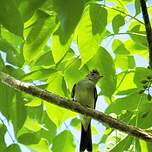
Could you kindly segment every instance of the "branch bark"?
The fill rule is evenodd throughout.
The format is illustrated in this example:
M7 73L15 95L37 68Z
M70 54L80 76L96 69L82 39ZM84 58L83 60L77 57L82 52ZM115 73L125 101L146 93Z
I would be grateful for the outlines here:
M149 50L149 67L152 68L152 32L151 25L149 19L147 8L145 0L140 0L141 10L142 8L142 13L144 21L146 32L148 44Z
M109 116L103 113L93 109L84 107L79 104L68 99L63 98L59 96L45 90L43 90L28 83L23 82L19 80L17 80L9 75L2 72L0 72L0 81L5 84L12 88L29 94L35 97L37 97L44 100L48 102L70 110L76 112L89 116L98 121L106 124L110 127L126 133L137 138L143 139L143 140L147 141L152 142L152 134L145 131L145 130L135 127L131 125L128 125L123 122Z

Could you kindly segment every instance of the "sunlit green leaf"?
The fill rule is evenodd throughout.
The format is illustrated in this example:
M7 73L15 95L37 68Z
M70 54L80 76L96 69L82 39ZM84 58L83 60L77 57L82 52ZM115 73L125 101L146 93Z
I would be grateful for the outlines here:
M34 70L31 72L25 75L24 76L22 79L22 80L27 81L39 80L43 80L48 79L49 76L56 71L54 68L49 68L47 69L43 68L39 68L41 69Z
M123 42L118 39L116 39L113 41L112 48L115 54L121 54L122 56L122 54L126 55L130 53L128 49L127 50Z
M46 111L49 117L57 127L61 126L61 125L64 121L68 119L76 116L77 114L66 109L56 106L51 104L45 103L46 109Z
M26 61L31 62L31 61L36 59L42 55L44 46L45 46L50 37L52 32L56 25L55 22L55 15L52 15L50 16L39 10L38 15L39 16L36 22L33 26L28 36L24 45L23 52L24 50L24 56Z
M117 55L115 59L115 63L116 67L118 67L124 70L131 69L135 67L135 61L133 56L121 55Z
M38 144L29 145L28 147L34 151L39 152L39 151L44 152L52 152L49 148L49 146L46 140L43 139L42 138Z
M72 62L70 62L68 67L66 68L64 73L64 77L67 83L70 90L71 91L75 83L77 83L80 79L84 78L87 73L86 69L84 68L86 67L84 67L80 69L79 70L81 63L80 59L76 59L78 58L74 59L73 58Z
M141 140L139 140L140 145L141 149L141 151L148 152L150 152L148 150L147 143L145 141Z
M135 85L134 78L135 72L133 71L125 71L123 72L118 74L117 77L117 89L118 93L120 91L125 91L130 89L134 89L137 88L136 83Z
M82 65L83 65L91 59L97 52L100 46L101 41L106 31L105 30L107 23L107 10L99 5L89 5L85 10L81 20L79 24L77 32L78 36L77 40L78 42L78 46L82 60Z
M66 84L64 78L62 74L62 72L58 72L51 74L48 80L48 85L47 90L51 92L55 93L61 96L67 96L67 91Z

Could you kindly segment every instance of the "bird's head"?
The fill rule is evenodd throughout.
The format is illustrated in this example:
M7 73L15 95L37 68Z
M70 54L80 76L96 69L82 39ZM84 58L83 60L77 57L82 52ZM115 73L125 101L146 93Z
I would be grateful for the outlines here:
M104 76L100 75L100 73L96 70L92 70L87 76L87 78L95 83L97 83L99 79L103 77Z

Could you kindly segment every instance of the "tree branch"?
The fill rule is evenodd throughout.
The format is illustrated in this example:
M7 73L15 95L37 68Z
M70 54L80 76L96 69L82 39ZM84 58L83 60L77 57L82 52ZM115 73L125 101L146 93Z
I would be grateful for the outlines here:
M18 80L17 80L13 77L2 72L0 72L0 81L5 84L12 88L29 94L35 97L41 98L42 99L48 102L70 110L76 112L87 115L100 122L103 123L107 124L108 126L112 128L117 129L128 134L137 138L143 139L143 140L147 141L152 142L152 134L145 131L145 130L135 127L131 125L128 125L123 122L109 116L103 113L93 109L84 107L79 104L80 103L72 102L71 100L63 98L59 96L45 90L43 90L28 83L22 82Z
M149 19L147 8L145 0L140 0L141 10L142 8L142 13L145 25L146 32L148 44L149 50L149 67L152 68L152 31Z

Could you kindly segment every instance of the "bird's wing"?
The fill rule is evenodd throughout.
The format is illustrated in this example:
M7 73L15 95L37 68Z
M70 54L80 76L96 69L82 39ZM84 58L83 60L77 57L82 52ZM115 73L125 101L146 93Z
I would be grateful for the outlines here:
M97 96L98 98L96 86L94 89L94 100L95 98L94 105L94 110L96 106Z
M72 89L71 96L74 100L75 93L75 90L76 84L74 84L73 88Z

